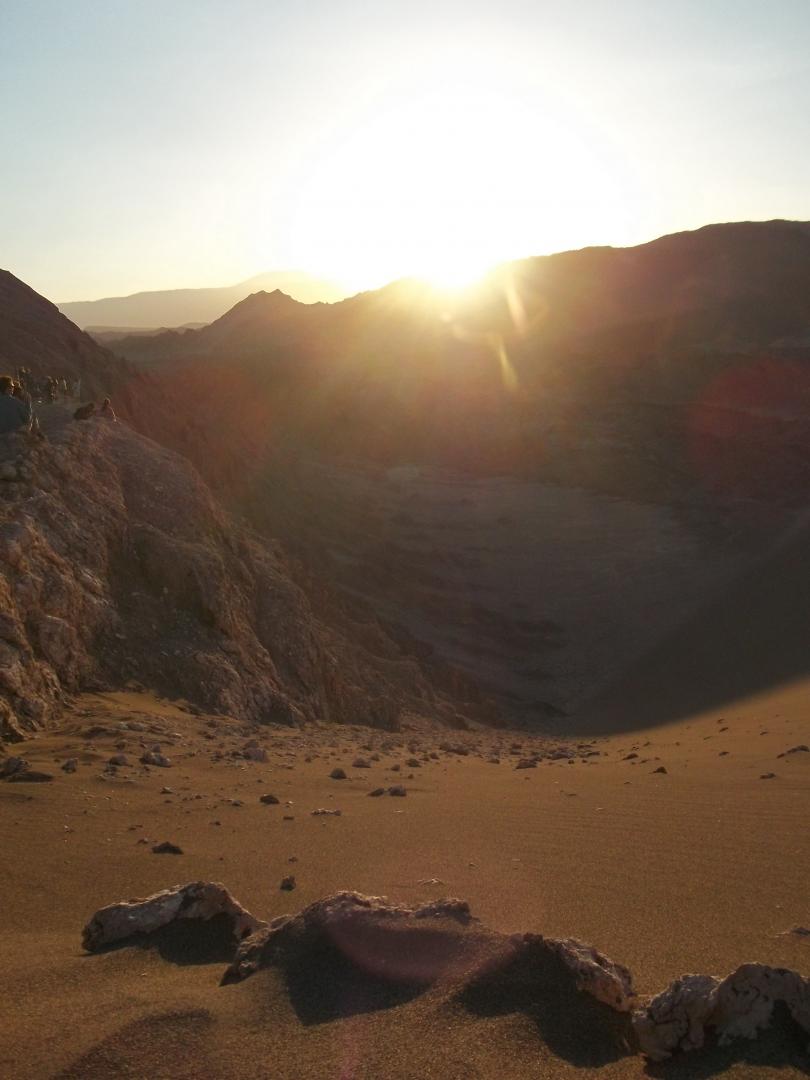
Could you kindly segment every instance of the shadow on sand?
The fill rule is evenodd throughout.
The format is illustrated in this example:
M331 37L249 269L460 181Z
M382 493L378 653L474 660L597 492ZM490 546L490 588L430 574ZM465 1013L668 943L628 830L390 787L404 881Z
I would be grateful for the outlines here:
M636 1044L628 1013L617 1012L578 989L570 972L562 961L539 944L508 954L472 977L455 1000L473 1015L489 1017L521 1012L534 1021L540 1037L553 1053L576 1066L598 1068L634 1053Z
M95 956L131 948L146 950L155 949L164 960L182 966L216 964L229 964L234 956L233 919L227 914L218 914L209 920L191 919L179 919L149 934L137 934L104 947L86 956Z

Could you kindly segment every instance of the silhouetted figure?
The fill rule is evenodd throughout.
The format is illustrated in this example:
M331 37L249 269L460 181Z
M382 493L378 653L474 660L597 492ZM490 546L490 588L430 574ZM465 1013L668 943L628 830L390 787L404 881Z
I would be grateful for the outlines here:
M3 375L0 378L0 434L6 434L28 428L31 421L31 412L30 405L22 398L14 395L14 381L11 376Z
M78 421L87 420L96 414L96 407L95 402L89 402L75 410L73 418Z
M113 408L109 397L107 397L103 400L99 415L108 420L117 421L117 417Z

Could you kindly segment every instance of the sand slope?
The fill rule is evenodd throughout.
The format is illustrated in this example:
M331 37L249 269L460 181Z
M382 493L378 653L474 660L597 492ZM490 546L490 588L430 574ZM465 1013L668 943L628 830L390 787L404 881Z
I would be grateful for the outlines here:
M248 730L224 718L199 717L141 694L81 698L61 732L12 749L56 777L50 784L0 783L1 890L5 929L0 954L8 989L0 1041L0 1072L15 1077L415 1077L643 1076L642 1058L607 1056L532 1001L506 998L500 1007L471 1008L438 989L383 1008L318 1012L319 980L295 997L277 971L264 971L242 985L219 987L227 950L215 932L84 956L80 930L96 907L197 878L223 881L246 907L265 918L298 909L343 887L410 903L452 894L469 901L475 914L493 929L579 937L631 968L641 992L654 992L686 970L724 974L748 959L809 970L808 940L784 932L808 922L810 752L777 755L810 739L805 705L810 687L802 683L737 706L653 731L583 743L575 756L516 771L517 760L561 744L507 732L452 733L451 742L466 741L467 756L437 749L447 733L417 732L391 737L361 729L259 732L270 758L266 764L230 756L244 746ZM809 1068L800 1046L776 1037L652 1068L659 1076L794 1076ZM168 770L130 765L105 774L105 763L121 742L131 762L156 739L174 763ZM370 788L403 782L407 798L368 798ZM150 844L168 839L183 847L184 855L154 855ZM64 775L56 760L77 756L77 773ZM278 883L290 872L298 879L295 892L281 892ZM342 809L341 817L312 817L317 807ZM351 767L355 757L376 755L369 769ZM336 764L347 770L347 781L328 778ZM280 797L275 807L258 803L266 791Z

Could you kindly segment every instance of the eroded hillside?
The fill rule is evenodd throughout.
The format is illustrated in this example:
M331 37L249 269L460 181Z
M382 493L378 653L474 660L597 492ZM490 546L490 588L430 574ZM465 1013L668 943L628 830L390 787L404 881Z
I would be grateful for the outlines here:
M253 722L353 722L391 728L407 713L462 725L460 712L484 714L486 707L465 698L464 681L445 671L430 678L421 662L385 633L372 615L358 606L349 614L322 589L306 596L277 544L263 542L222 510L190 463L133 432L126 424L95 419L82 423L50 417L51 440L31 446L22 435L9 438L5 453L0 510L0 586L3 612L0 627L0 732L13 738L46 725L59 711L65 693L90 687L121 686L131 680L211 709ZM437 688L442 678L453 694Z

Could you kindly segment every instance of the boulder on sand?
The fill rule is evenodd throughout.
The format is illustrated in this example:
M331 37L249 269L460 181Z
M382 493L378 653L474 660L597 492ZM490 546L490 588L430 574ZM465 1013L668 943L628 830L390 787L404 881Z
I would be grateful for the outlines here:
M651 1060L667 1059L674 1051L696 1049L703 1046L707 1029L714 1029L721 1046L736 1037L755 1038L759 1032L769 1026L776 1006L782 1003L797 1024L810 1035L810 980L791 970L774 968L757 962L743 965L723 980L707 975L686 975L677 980L635 1013L633 1021L640 1048Z
M100 909L95 913L84 928L82 936L83 947L90 952L98 951L108 945L134 935L151 933L178 919L198 919L206 921L222 913L232 918L234 939L239 941L267 925L244 909L221 883L199 881L168 889L143 899L119 902Z

